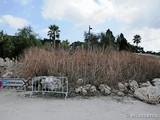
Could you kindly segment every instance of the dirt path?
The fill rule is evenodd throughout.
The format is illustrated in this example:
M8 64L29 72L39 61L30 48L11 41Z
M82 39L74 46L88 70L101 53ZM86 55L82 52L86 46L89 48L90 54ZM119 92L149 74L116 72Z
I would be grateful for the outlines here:
M74 98L69 98L65 100L64 99L52 98L48 98L26 97L21 93L17 93L14 91L6 91L2 90L4 91L0 91L0 120L133 120L160 120L160 105L150 105L137 100L135 100L131 98L124 98L123 100L112 97L91 97L87 99L81 98L82 97ZM143 118L147 115L150 115L146 118ZM139 115L142 114L139 118L138 114Z

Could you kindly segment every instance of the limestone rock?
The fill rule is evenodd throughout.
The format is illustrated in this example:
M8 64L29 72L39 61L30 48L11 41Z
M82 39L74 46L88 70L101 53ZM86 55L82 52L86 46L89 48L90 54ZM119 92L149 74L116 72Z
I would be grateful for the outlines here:
M80 94L82 90L83 87L81 86L75 89L76 94L77 93Z
M79 85L82 85L84 82L84 80L82 79L78 79L76 83Z
M129 86L132 91L134 91L138 89L139 87L138 83L134 80L129 80Z
M93 93L92 94L97 92L97 91L96 87L90 84L88 84L84 86L80 86L77 88L75 90L76 93L79 94L85 95L89 93Z
M89 91L92 85L90 84L88 84L82 87L87 90L88 91Z
M120 81L118 84L118 89L122 92L126 91L128 89L124 86L126 85L123 85Z
M145 87L153 86L152 85L148 80L146 83L142 83L140 86L140 88Z
M96 93L97 91L96 87L95 86L91 86L90 89L91 94L92 93Z
M138 88L139 89L135 90L134 95L135 97L147 103L152 103L153 104L160 103L160 87L158 86L148 86L150 87L146 87Z
M84 88L82 88L82 92L81 90L82 95L86 95L87 94L87 90Z
M152 81L155 87L156 86L160 86L160 78L156 78L153 80Z
M4 78L10 78L13 74L13 72L7 70L7 72L6 70L2 76Z
M122 92L120 91L116 94L119 96L123 96L126 95Z
M112 94L111 93L111 89L108 85L104 84L100 84L99 88L101 93L105 94L106 95Z
M129 88L129 84L127 83L126 83L123 85L127 88Z

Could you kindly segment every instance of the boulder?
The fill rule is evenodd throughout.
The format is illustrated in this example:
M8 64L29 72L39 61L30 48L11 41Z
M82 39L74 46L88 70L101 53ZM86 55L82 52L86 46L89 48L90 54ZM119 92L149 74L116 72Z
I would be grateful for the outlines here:
M128 89L124 86L126 85L123 85L120 81L118 84L118 89L122 92L126 91Z
M129 84L127 83L126 83L123 85L127 88L129 88Z
M91 86L90 89L90 93L96 93L97 91L97 90L95 86Z
M8 71L3 72L5 73L1 75L3 76L1 77L5 78L9 78L14 74L12 72L7 70Z
M84 88L83 87L81 91L82 95L86 95L87 94L87 90Z
M116 93L118 94L116 95L120 96L124 96L125 94L121 91L120 91Z
M140 84L140 88L144 87L148 87L153 85L148 81L145 83Z
M87 90L88 91L89 91L92 85L90 84L88 84L82 87Z
M103 95L107 95L111 94L111 89L108 85L104 84L100 84L99 88L101 93L105 94Z
M129 80L129 88L133 91L137 90L139 87L138 83L134 80Z
M160 78L156 78L152 80L154 86L160 86Z
M134 95L135 97L147 103L151 103L154 104L160 103L160 87L156 86L148 86L150 87L146 87L138 88L139 89L135 90Z
M83 85L84 81L83 79L78 79L76 83L78 84L76 85Z
M83 87L81 86L75 89L76 94L77 93L80 94L82 90Z

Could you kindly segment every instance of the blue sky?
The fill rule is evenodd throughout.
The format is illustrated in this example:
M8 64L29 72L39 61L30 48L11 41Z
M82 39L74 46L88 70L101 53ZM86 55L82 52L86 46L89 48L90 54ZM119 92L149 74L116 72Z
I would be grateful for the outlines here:
M134 35L137 34L141 35L142 39L140 46L144 47L145 50L152 51L160 51L160 16L159 12L160 0L0 0L0 30L4 30L8 34L14 35L17 31L17 29L26 26L30 25L37 34L42 38L47 37L48 26L52 24L58 25L61 31L60 39L63 40L68 39L71 43L78 40L82 41L84 38L84 31L88 31L88 26L91 25L93 29L92 30L93 33L105 32L108 28L112 30L113 34L116 36L122 32L127 39L131 44Z

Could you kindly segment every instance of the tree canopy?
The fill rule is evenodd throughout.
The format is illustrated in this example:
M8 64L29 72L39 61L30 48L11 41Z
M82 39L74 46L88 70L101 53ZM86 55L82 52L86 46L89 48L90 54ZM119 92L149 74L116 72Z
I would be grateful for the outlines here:
M76 41L70 44L68 40L61 40L59 39L60 35L60 31L58 26L54 24L49 26L49 30L47 34L49 37L49 39L44 38L43 40L38 38L37 39L37 35L33 30L31 26L27 26L17 30L17 32L14 36L8 35L2 30L0 32L0 57L6 58L5 57L13 58L18 56L22 54L25 49L36 46L40 47L45 46L47 47L48 45L50 46L52 42L52 47L60 49L62 48L66 50L71 48L74 50L78 48L84 48L88 50L91 50L95 48L101 49L106 50L104 49L112 48L113 50L117 50L122 51L122 50L134 52L144 52L142 47L139 47L138 45L141 41L141 36L139 35L135 35L133 39L133 42L136 43L136 46L133 45L129 43L122 33L119 34L118 37L115 37L110 29L107 29L106 32L97 33L97 34L89 32L84 32L84 41Z

